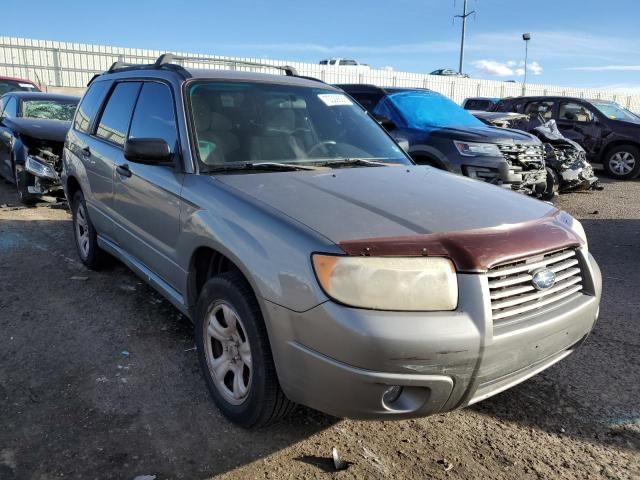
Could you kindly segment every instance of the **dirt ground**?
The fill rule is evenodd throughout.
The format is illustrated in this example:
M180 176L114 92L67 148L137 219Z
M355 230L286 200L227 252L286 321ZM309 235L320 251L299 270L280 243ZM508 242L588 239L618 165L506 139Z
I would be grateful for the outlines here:
M590 237L590 248L602 267L605 287L599 324L584 346L564 361L523 384L468 409L414 421L392 422L363 422L339 420L301 407L287 420L265 430L249 433L227 422L213 405L199 371L191 326L178 312L120 264L100 273L88 271L78 261L72 241L70 215L64 210L45 208L17 208L12 185L0 184L0 479L133 479L137 477L163 479L327 478L568 479L640 479L640 247L640 182L607 182L605 191L561 196L557 203L582 220ZM350 468L335 473L329 458L332 447L337 447Z

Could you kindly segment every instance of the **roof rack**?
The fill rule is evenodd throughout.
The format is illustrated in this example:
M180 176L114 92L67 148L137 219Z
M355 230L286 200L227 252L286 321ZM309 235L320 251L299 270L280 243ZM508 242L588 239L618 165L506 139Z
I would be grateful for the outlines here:
M166 53L159 56L155 63L153 64L155 68L162 68L164 65L175 64L179 62L207 62L211 64L224 65L235 67L241 66L252 67L270 68L283 71L288 76L299 76L295 68L290 66L280 66L254 62L226 59L220 59L201 57L195 57L181 56L170 53Z
M152 65L137 64L118 61L115 61L110 67L107 71L106 73L112 73L118 70L130 67L149 67Z

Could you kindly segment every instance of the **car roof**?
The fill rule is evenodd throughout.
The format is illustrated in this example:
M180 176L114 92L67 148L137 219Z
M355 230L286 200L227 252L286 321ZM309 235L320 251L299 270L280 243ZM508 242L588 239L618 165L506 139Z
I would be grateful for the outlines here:
M220 60L213 59L211 62L233 67L233 69L213 68L194 68L184 67L174 62L181 60L193 62L207 59L179 57L169 54L162 54L154 64L141 64L137 65L114 63L109 70L93 77L89 84L98 78L103 79L115 78L114 79L135 77L164 78L168 76L182 80L201 79L243 81L286 84L310 87L322 86L328 89L336 89L319 79L298 75L294 68L285 66L262 64L251 62ZM272 74L242 70L236 68L256 68L282 69L287 74Z
M412 91L434 92L433 90L417 87L413 88L409 87L381 87L369 84L336 84L335 86L348 92L369 93L374 93L389 94Z
M30 80L21 78L6 76L0 76L0 80L7 80L20 82L27 83L31 84L37 87L37 84L34 82Z
M23 100L26 99L54 100L69 101L79 101L81 97L68 95L52 93L42 92L11 91L13 92L8 92L4 95L11 95Z
M592 100L588 99L576 97L557 95L548 95L544 96L529 96L509 97L503 98L502 101L512 102L527 101L549 101L560 100L575 101L579 102L582 101L587 102L591 102ZM600 100L594 100L592 101L602 101Z
M498 97L468 97L464 100L482 100L497 101L501 99Z

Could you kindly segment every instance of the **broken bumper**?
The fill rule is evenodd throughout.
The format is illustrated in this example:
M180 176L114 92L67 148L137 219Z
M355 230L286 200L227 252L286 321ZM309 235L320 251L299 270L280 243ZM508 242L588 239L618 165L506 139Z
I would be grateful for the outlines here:
M460 300L458 310L451 312L386 312L349 308L328 301L306 312L294 312L266 301L264 307L279 379L285 394L292 400L335 416L370 419L397 419L423 416L446 411L480 401L523 381L565 357L581 343L592 329L598 314L601 287L600 272L594 260L589 256L585 270L591 277L593 292L546 310L520 323L494 328L491 318L487 281L484 275L459 275Z
M526 169L520 166L508 164L504 159L492 161L483 160L475 164L468 161L461 168L463 174L471 178L513 190L521 193L530 194L535 194L538 189L543 189L546 184L546 171L543 166L540 168L533 167Z

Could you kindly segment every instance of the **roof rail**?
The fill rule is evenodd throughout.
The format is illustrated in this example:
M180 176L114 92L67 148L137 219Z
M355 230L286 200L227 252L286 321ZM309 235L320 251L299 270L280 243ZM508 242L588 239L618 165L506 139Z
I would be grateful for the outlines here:
M271 68L283 71L288 76L299 76L295 68L290 66L282 66L228 59L220 59L201 57L193 57L181 56L170 53L166 53L159 56L154 65L155 68L161 68L165 65L174 64L178 62L207 62L212 64L225 65L233 67L252 67Z
M112 73L118 70L130 67L142 67L144 66L149 67L150 65L139 64L129 63L119 61L115 61L110 67L107 71L106 73Z

